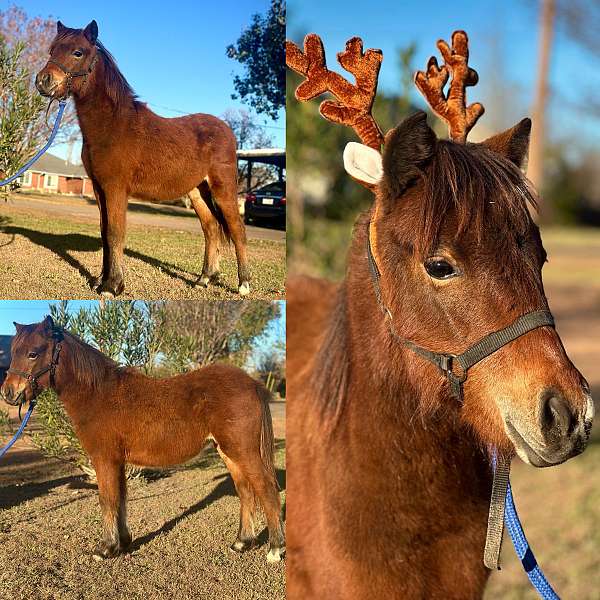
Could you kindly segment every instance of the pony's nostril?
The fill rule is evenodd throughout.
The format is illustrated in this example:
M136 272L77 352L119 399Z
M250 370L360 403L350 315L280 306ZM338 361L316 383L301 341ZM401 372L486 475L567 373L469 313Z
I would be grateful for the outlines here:
M572 433L576 425L576 418L565 399L557 393L547 394L543 401L542 412L542 428L544 433L560 437L564 437Z

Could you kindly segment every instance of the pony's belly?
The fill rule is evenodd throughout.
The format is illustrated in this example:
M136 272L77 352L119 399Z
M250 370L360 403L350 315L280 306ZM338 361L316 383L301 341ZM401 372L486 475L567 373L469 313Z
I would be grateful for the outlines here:
M146 443L140 446L129 449L126 453L126 461L137 466L148 467L165 467L178 465L186 462L194 458L201 452L208 442L207 438L202 439L198 438L187 443L179 438L171 440L162 440L158 443Z

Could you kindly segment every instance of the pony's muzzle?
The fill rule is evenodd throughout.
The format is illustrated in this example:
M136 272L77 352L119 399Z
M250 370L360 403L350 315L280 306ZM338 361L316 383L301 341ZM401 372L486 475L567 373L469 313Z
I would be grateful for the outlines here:
M18 406L22 401L23 392L16 393L12 385L3 385L0 389L0 398L6 403L12 406Z
M35 80L35 84L38 91L41 95L47 97L51 97L57 85L53 78L51 74L48 70L45 69L38 73Z
M518 455L527 463L537 467L545 467L559 464L583 452L587 444L591 430L594 411L594 406L591 396L585 391L583 410L579 409L556 390L551 389L543 391L540 395L538 411L538 427L536 432L507 416L505 418L506 432L514 445Z

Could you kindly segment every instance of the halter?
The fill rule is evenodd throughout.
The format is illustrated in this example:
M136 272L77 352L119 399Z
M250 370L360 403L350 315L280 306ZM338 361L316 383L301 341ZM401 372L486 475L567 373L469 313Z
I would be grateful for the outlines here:
M76 77L84 77L84 85L86 84L88 75L92 73L98 58L98 51L96 47L96 51L87 69L79 71L71 71L67 69L64 65L53 59L48 59L48 64L53 64L57 66L66 76L67 84L67 89L65 97L70 94L71 88L72 79Z
M380 283L380 272L375 261L372 250L370 237L371 229L371 223L369 223L367 234L367 250L369 267L377 300L387 322L392 337L398 342L423 358L436 365L449 382L451 394L461 402L463 401L463 383L466 381L469 369L504 346L531 331L541 327L548 326L554 327L554 320L552 314L546 309L534 311L518 317L513 323L502 329L488 334L472 345L461 354L439 353L420 346L398 334L395 328L392 313L383 301ZM455 373L455 364L460 369Z
M53 329L52 336L54 342L51 361L49 365L35 372L26 372L10 368L6 372L14 374L27 380L32 390L32 394L31 403L33 403L39 394L43 391L38 381L40 377L48 372L50 373L50 386L55 386L55 374L59 359L60 353L62 347L63 333L60 329Z

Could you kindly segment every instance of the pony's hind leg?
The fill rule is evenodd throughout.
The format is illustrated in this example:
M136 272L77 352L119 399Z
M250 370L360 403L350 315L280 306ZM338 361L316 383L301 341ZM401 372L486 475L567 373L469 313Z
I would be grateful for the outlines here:
M210 282L216 280L219 274L219 253L222 235L221 228L215 216L212 212L209 207L212 200L208 185L205 181L199 186L190 191L187 195L201 223L204 236L205 245L203 266L201 275L197 281L206 288Z
M239 212L237 200L237 166L222 165L213 169L208 178L208 183L213 199L220 210L230 237L235 247L238 269L239 294L243 296L250 293L250 275L247 256L247 244L245 227Z
M131 536L126 523L126 482L124 465L109 461L94 460L94 465L97 477L100 503L103 519L103 538L92 555L98 560L113 557L126 550L131 542Z
M281 515L281 508L279 494L275 477L264 468L261 462L261 468L257 468L258 465L249 465L245 474L260 501L262 505L267 523L269 535L269 550L267 556L267 562L279 562L285 553L285 540Z
M281 508L278 488L273 470L270 466L266 466L259 449L249 446L241 446L229 443L222 447L217 438L220 454L227 457L226 463L237 485L236 476L248 483L253 493L254 501L258 500L262 506L267 523L269 535L269 550L267 556L268 562L279 562L285 553L285 540L281 515ZM235 471L240 473L235 475L230 465L234 465Z
M254 525L255 519L255 513L257 508L255 494L250 484L243 474L238 465L233 461L218 447L218 451L229 471L234 482L240 501L240 521L238 533L236 540L231 546L231 549L236 552L243 552L256 546Z

